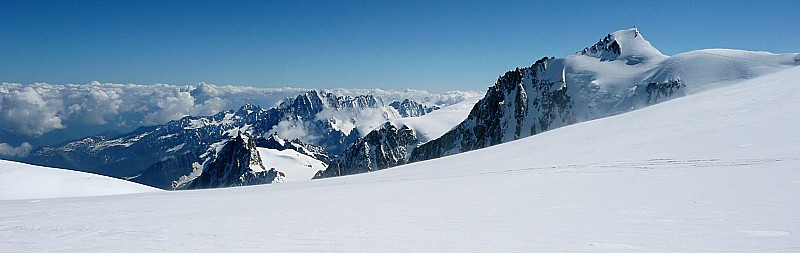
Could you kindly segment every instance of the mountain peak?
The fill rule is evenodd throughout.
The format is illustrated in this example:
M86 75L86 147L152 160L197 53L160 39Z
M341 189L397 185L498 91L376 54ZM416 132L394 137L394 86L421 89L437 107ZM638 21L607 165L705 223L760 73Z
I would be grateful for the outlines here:
M634 65L640 63L654 60L659 61L667 57L651 45L649 41L645 40L637 28L634 27L629 29L621 30L611 33L593 45L584 49L576 54L598 58L602 61L614 61L620 59L625 60L630 65Z
M279 137L278 133L272 133L267 137L267 141L274 143L277 145L282 147L285 146L285 140Z
M260 106L254 105L248 102L238 109L239 114L240 114L244 115L249 114L255 111L258 111L262 110Z

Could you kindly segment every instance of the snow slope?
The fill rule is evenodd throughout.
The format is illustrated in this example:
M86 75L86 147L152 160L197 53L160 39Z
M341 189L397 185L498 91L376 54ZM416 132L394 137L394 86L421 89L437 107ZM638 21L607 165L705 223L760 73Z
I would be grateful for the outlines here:
M416 147L407 160L411 163L478 149L534 135L568 125L610 116L635 110L665 101L773 73L800 65L800 53L778 54L722 49L697 50L669 57L662 54L655 48L634 28L610 33L596 44L574 54L561 58L549 57L541 58L528 67L513 69L500 76L463 122L438 138Z
M446 106L440 109L419 117L398 118L389 120L396 126L402 127L403 125L407 125L416 132L417 136L420 140L419 143L423 143L441 136L466 118L472 108L481 98L479 95L473 97L465 98L463 101L453 105Z
M319 170L325 170L327 165L325 163L291 149L280 150L264 148L257 148L262 161L266 169L274 168L279 171L284 173L285 175L283 182L306 180L311 180Z
M612 32L607 38L611 41L618 42L621 53L614 57L608 57L609 52L601 51L592 55L591 50L562 58L552 59L544 76L551 80L563 80L563 87L568 87L568 95L577 103L574 107L579 122L607 116L643 107L645 96L635 96L637 92L642 92L649 83L664 83L677 80L686 85L684 93L689 95L779 71L799 65L800 53L779 54L727 49L708 49L692 51L670 56L663 55L646 40L636 28Z
M129 251L257 251L426 252L797 252L800 248L800 143L800 68L794 68L611 117L576 124L484 149L364 174L303 182L222 189L156 193L94 198L0 202L0 243L6 251Z
M42 167L4 160L0 160L0 200L35 199L50 198L81 197L111 195L161 191L158 189L114 178L87 173L54 168Z

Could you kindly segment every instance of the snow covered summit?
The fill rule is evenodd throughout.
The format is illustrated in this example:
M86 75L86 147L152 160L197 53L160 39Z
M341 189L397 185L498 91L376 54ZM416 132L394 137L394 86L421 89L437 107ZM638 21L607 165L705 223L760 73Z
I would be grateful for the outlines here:
M633 65L643 62L655 62L660 61L667 57L654 47L640 34L637 28L630 28L632 29L622 30L609 34L594 45L588 47L577 53L578 54L590 56L598 58L603 61L625 60L627 64Z
M426 143L415 149L410 158L411 162L426 160L482 148L526 137L564 126L627 112L672 99L780 71L797 65L798 54L777 54L725 49L698 50L671 56L664 55L650 44L636 28L612 32L596 43L575 54L560 58L544 57L528 67L511 70L500 76L494 86L490 87L482 100L477 103L466 120L439 138Z

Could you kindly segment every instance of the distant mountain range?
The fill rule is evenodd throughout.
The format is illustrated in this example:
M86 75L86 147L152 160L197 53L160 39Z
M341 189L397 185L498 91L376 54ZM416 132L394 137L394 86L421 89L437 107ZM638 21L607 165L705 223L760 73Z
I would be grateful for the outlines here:
M800 65L800 54L780 54L720 49L699 50L671 56L664 55L642 36L637 29L633 28L608 34L596 43L572 55L561 58L545 57L538 60L531 66L512 70L499 77L497 81L475 105L465 119L446 132L430 140L417 141L412 128L388 124L362 138L318 177L328 177L366 172L408 163L432 159L483 148L522 138L576 123L619 114L675 98L774 72L794 66Z
M436 109L407 99L386 105L381 98L372 95L352 96L336 96L330 93L312 90L292 99L288 99L275 108L267 109L248 104L235 111L225 111L212 116L202 117L190 116L162 125L139 128L132 132L115 137L95 136L84 138L53 147L42 147L35 150L24 161L33 164L77 170L127 179L163 189L190 188L204 188L213 187L211 183L186 185L180 178L205 171L208 176L207 166L217 167L222 166L219 161L240 155L254 155L256 151L251 143L259 143L273 149L295 148L327 163L327 154L335 154L344 150L360 137L360 131L368 131L389 119L410 116L424 115ZM240 165L243 170L264 166L257 159L234 158L249 162ZM293 141L284 140L296 146L274 147L276 136L292 136ZM260 179L240 181L240 185L268 182ZM226 179L214 187L231 186L231 181ZM207 176L198 178L205 180Z

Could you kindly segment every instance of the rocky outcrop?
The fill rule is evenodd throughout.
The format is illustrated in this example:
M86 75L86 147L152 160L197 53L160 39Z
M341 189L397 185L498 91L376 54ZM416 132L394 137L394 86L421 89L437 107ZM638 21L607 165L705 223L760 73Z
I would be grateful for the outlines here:
M362 173L372 171L380 170L399 165L406 164L407 158L408 150L417 144L418 139L414 131L405 125L399 128L391 123L387 122L379 128L360 138L342 154L331 162L326 170L318 172L315 178L331 177Z
M440 108L436 106L429 107L425 105L411 100L406 99L402 101L396 101L392 102L389 106L393 108L398 112L401 117L417 117L422 116Z
M575 123L575 113L572 109L573 103L563 80L547 78L544 74L548 69L549 62L554 58L542 58L529 67L510 71L501 76L493 87L489 88L485 97L474 106L467 119L441 137L424 144L414 150L410 158L411 162L431 159L486 147L521 138L545 131L551 128Z
M175 188L180 189L196 189L217 188L250 185L264 184L282 181L283 173L278 171L273 168L268 170L265 168L257 150L255 142L252 138L244 137L239 133L237 136L230 139L224 145L204 167L197 177L189 181L184 185L180 185Z
M305 143L297 139L293 140L288 140L280 138L278 134L274 133L266 137L261 137L256 139L256 145L259 147L278 150L280 151L289 149L308 156L328 164L330 161L330 157L324 148L311 144Z

